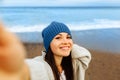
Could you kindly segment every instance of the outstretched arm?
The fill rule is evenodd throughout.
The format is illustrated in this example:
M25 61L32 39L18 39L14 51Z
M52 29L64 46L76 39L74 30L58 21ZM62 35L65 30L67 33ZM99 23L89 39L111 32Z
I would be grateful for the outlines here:
M27 67L26 64L24 63L25 55L26 55L26 52L22 44L21 43L18 38L14 34L6 30L5 27L4 28L2 24L0 24L0 77L1 79L0 80L3 79L1 76L4 76L5 77L6 76L6 77L12 74L16 74L16 76L15 76L16 77L16 76L22 76L23 74L27 74L24 71L27 71ZM8 80L12 80L12 79L8 78ZM17 80L23 80L23 79L17 79ZM7 79L4 79L4 80L7 80ZM17 75L17 74L19 74ZM20 77L19 77L20 78Z

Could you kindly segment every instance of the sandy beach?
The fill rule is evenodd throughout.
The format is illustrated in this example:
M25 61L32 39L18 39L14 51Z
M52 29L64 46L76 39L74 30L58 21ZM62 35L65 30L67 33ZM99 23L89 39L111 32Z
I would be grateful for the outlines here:
M92 59L88 69L87 68L85 80L119 80L120 78L120 63L119 65L120 59L120 54L116 53L105 52L103 51L99 51L88 49L91 53L92 57ZM36 56L41 55L41 51L43 48L43 47L42 43L24 43L24 45L27 51L27 56L28 58L32 58Z
M69 4L67 3L68 7L64 5L62 8L63 4L59 7L42 7L35 5L37 7L32 6L33 4L27 7L27 5L22 3L20 7L18 4L13 4L11 2L11 7L8 6L10 6L8 0L5 0L4 4L4 0L0 0L1 1L0 6L0 17L8 29L16 34L24 44L25 47L27 51L27 58L32 58L36 56L41 55L41 50L43 49L41 32L48 24L54 20L60 21L63 22L69 26L73 36L72 37L73 41L78 44L86 48L91 52L92 58L91 62L88 69L87 68L85 80L120 80L120 29L120 7L116 5L116 4L118 0L114 1L114 5L110 2L102 1L100 2L104 4L97 4L101 1L99 0L97 3L97 0L95 2L95 4L93 0L91 4L82 4L81 7L69 7ZM68 2L72 1L74 2L74 0L69 0ZM75 6L77 5L73 3L74 4L70 4ZM93 4L92 8L89 6ZM20 3L17 0L16 1L16 2ZM12 1L15 3L15 1L15 0ZM5 3L8 3L8 4L5 5ZM87 7L82 7L82 6L86 6ZM81 3L81 0L77 0L80 1ZM97 5L98 7L94 6ZM43 4L42 4L42 5L46 6ZM112 6L112 7L109 6L113 5ZM55 0L58 1L60 0ZM30 2L32 1L27 1ZM37 3L38 5L38 0Z

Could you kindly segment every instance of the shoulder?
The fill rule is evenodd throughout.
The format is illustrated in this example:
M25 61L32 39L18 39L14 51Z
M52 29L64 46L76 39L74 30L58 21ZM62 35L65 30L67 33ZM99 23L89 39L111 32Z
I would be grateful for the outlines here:
M47 77L48 78L47 74L46 76L47 72L45 68L43 63L39 61L39 62L33 59L27 59L26 62L29 68L30 72L31 80L44 80L45 77L46 79L47 80L48 80Z
M29 67L32 80L54 80L54 78L52 72L52 71L49 65L44 59L45 54L46 53L42 52L42 56L38 56L36 57L31 59L27 59L25 60L28 65L28 67Z

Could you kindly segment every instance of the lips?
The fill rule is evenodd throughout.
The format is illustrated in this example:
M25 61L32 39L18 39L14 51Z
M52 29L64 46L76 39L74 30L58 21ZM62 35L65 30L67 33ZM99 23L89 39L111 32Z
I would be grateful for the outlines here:
M70 48L70 46L63 46L61 47L60 48L60 49L67 50L71 49Z

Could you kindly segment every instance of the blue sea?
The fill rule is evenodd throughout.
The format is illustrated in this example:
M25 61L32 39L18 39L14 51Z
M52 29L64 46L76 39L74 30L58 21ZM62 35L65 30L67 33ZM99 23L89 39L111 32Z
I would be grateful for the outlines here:
M59 21L69 25L71 29L85 29L98 28L119 27L120 17L120 8L118 7L0 7L0 19L4 22L7 27L12 28L10 29L14 32L33 31L41 31L42 29L53 21Z
M113 51L119 52L120 50L119 46L120 44L120 38L119 40L120 34L120 7L0 7L0 18L4 23L7 28L12 32L16 33L20 39L24 42L26 42L37 43L42 42L41 31L48 25L53 21L57 21L62 22L69 26L70 30L72 31L73 37L76 43L77 43L88 48L93 48L93 47L97 49L104 49L108 51L112 51L112 47L117 48ZM107 47L106 48L103 46L107 45ZM101 44L102 43L104 44Z

